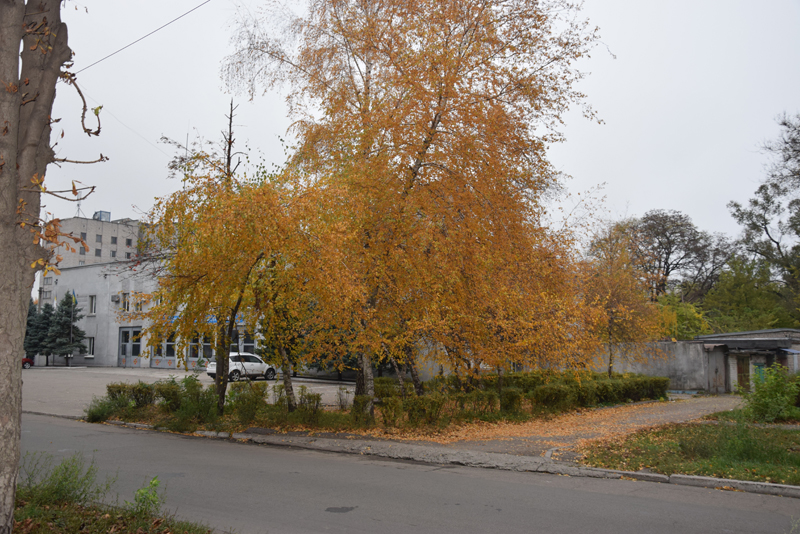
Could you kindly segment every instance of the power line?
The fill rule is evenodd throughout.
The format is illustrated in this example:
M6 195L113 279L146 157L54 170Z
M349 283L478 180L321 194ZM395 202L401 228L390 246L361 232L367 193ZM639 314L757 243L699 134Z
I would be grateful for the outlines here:
M212 0L206 0L206 1L167 23L138 39L110 54L84 68L74 74L78 74L107 59L126 49L159 31L203 6Z

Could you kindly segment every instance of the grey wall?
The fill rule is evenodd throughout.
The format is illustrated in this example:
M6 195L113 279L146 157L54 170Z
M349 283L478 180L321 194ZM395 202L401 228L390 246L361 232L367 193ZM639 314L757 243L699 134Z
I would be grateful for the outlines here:
M708 386L708 358L702 343L690 342L658 342L639 349L629 349L637 352L630 357L620 359L614 366L616 372L631 372L651 376L664 376L670 378L670 390L706 390ZM633 360L642 358L646 360L640 363Z

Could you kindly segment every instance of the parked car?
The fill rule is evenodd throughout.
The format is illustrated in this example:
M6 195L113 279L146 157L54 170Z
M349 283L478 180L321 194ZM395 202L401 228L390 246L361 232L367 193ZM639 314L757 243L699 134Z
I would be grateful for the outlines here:
M262 377L266 380L274 379L276 375L276 370L274 366L266 363L259 357L250 353L231 353L229 356L229 380L235 382L243 378L247 378L256 379ZM217 373L216 370L217 363L214 359L208 362L206 372L211 378L215 378Z
M26 357L22 357L22 368L25 369L29 369L30 367L34 365L34 361L31 359Z

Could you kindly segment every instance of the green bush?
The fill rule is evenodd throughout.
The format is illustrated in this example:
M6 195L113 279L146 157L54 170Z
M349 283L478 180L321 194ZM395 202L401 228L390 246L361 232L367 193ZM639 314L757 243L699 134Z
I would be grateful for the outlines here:
M116 480L110 477L103 484L96 481L98 469L93 460L87 465L81 453L75 453L54 467L52 455L44 453L28 453L23 457L20 467L20 478L17 497L38 506L52 506L67 503L73 503L85 505L102 500Z
M118 414L130 405L131 401L126 397L117 397L113 399L106 397L93 397L92 400L84 410L86 421L92 423L102 422L111 418L111 416Z
M374 379L374 385L375 397L380 399L392 397L399 397L401 394L398 381L392 378L386 377L379 377Z
M500 410L505 413L520 413L522 406L523 390L515 387L507 387L502 390L500 397Z
M367 407L372 400L371 396L365 395L356 395L354 397L350 412L350 415L353 423L358 426L369 424L373 423L373 414L367 411Z
M798 394L798 383L790 378L785 368L776 363L769 367L765 368L762 376L755 377L753 390L744 396L745 406L745 413L756 421L769 422L787 419L795 413L794 407Z
M114 400L120 398L131 398L131 385L126 383L111 383L106 386L107 394L108 398Z
M403 401L398 397L388 397L381 400L380 410L384 426L389 427L397 427L402 422L404 413L403 410Z
M134 403L135 408L139 409L153 404L155 399L155 391L153 385L140 381L130 387L130 395Z
M438 422L442 414L443 409L448 399L448 397L439 393L432 393L420 397L414 396L410 396L403 400L403 411L407 414L409 423L413 425L425 424L432 425Z
M229 408L236 416L239 421L243 424L249 424L255 419L257 414L266 404L265 399L267 392L268 384L258 384L248 381L246 382L238 382L231 385L228 394L227 404Z
M531 401L541 410L554 412L561 411L566 411L575 407L577 403L576 387L560 384L546 384L538 387L530 394Z
M181 386L175 380L173 376L169 380L153 383L154 393L157 399L161 399L161 404L167 412L173 412L179 409L181 404L183 393Z
M318 424L322 408L322 395L318 393L309 392L306 386L300 386L299 390L297 412L302 422L306 424Z

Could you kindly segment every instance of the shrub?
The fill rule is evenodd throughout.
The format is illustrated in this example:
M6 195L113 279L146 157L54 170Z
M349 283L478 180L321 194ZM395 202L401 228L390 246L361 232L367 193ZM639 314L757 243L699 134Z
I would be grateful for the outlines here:
M113 399L108 397L97 397L95 396L84 411L87 422L94 423L106 421L112 416L128 407L130 400L125 397L117 397Z
M20 469L20 480L18 490L18 498L41 506L51 506L65 503L88 504L102 500L116 480L110 477L103 483L96 483L98 469L93 460L87 465L81 453L75 453L53 468L53 457L45 453L27 453L22 459Z
M107 394L108 398L114 400L120 398L130 398L130 384L124 383L111 383L106 386Z
M354 397L350 413L352 421L355 425L360 425L371 424L373 421L373 414L367 411L367 407L372 400L371 396L365 395L356 395Z
M235 413L239 421L243 424L249 424L254 420L259 410L265 406L265 401L266 391L268 386L265 384L257 384L250 382L237 382L232 385L229 392L228 401L230 409Z
M134 403L135 408L139 409L153 404L155 399L155 393L153 385L140 381L130 387L130 395Z
M321 410L322 410L322 395L319 393L315 393L309 392L306 386L300 386L299 391L297 411L298 411L301 421L307 424L314 424L318 423Z
M127 501L125 503L134 515L143 520L146 520L152 517L160 514L164 499L163 495L159 495L158 490L160 484L157 475L145 486L135 491L133 504Z
M165 381L157 382L153 385L155 397L162 400L161 404L167 412L173 412L179 409L182 401L182 389L172 376L169 380Z
M383 398L380 407L380 411L383 421L384 426L389 427L397 427L402 420L404 415L403 408L403 401L397 397Z
M413 396L408 397L402 402L403 408L407 415L409 423L413 425L418 425L422 423L431 425L437 423L441 416L444 406L448 399L448 397L439 393L432 393L421 397Z
M576 391L577 388L562 384L546 384L536 388L530 396L531 400L537 407L546 411L566 411L572 408L576 405L577 398Z
M502 390L500 397L500 411L507 413L517 413L521 411L523 394L523 390L519 388L507 387Z
M798 383L791 379L785 369L778 363L764 369L763 375L755 378L753 391L744 395L745 411L748 416L758 421L769 422L788 418L794 414L793 406L798 395Z
M379 377L374 379L374 385L375 397L380 399L400 396L399 382L393 378L385 377Z

